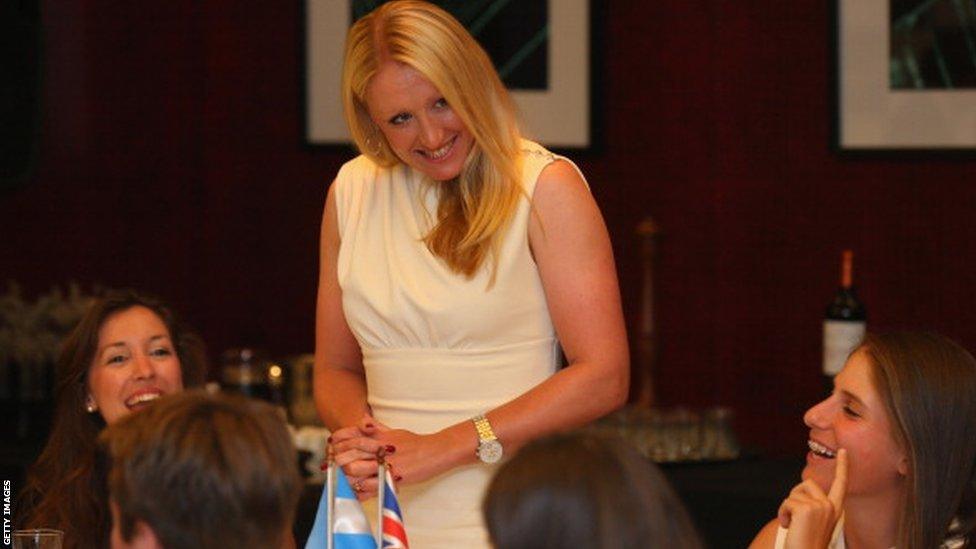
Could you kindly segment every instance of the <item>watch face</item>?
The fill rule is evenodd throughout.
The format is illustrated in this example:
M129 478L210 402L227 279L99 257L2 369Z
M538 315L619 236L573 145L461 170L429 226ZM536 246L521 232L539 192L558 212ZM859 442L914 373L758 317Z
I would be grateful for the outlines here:
M503 452L502 446L499 441L496 440L480 441L477 453L480 460L485 463L493 463L497 462L501 459Z

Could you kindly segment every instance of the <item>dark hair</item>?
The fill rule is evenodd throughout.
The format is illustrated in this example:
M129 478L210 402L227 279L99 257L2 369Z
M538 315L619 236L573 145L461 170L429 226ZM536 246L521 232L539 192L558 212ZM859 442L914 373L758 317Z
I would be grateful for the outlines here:
M682 504L656 466L621 440L582 434L561 434L531 442L501 467L490 484L483 506L484 517L495 549L533 549L579 547L598 549L626 549L649 546L699 548L702 544Z
M54 411L51 433L41 454L28 473L26 485L18 501L18 516L22 527L51 527L65 531L65 547L80 545L101 546L107 544L109 521L106 491L101 473L94 466L95 441L105 424L100 414L85 412L88 373L98 346L99 329L110 316L137 306L142 306L154 312L165 324L181 364L183 384L187 387L201 385L206 375L207 363L202 341L179 322L169 308L157 299L131 290L113 290L96 299L62 345L55 372Z
M201 549L280 547L293 521L302 484L289 431L275 409L267 403L234 395L211 395L200 390L168 395L147 409L130 414L109 426L99 437L99 449L107 459L109 493L118 510L115 527L125 541L131 541L138 521L148 525L163 547L171 549L189 547Z
M939 547L947 536L966 539L969 547L976 546L976 361L970 353L954 342L936 333L907 333L869 334L860 347L871 360L874 382L892 420L892 436L903 448L909 461L909 475L896 546L902 548Z

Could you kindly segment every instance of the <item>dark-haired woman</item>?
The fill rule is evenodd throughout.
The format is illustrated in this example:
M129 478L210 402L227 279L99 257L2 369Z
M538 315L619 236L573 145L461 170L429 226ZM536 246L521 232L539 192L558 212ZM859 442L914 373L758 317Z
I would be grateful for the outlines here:
M201 341L175 318L170 309L157 300L128 290L112 291L96 300L63 344L56 371L55 408L52 431L41 455L28 472L27 484L18 501L19 527L60 529L65 532L64 547L107 547L111 522L104 479L95 463L96 438L102 429L134 410L148 405L161 396L201 384L206 373L206 360Z

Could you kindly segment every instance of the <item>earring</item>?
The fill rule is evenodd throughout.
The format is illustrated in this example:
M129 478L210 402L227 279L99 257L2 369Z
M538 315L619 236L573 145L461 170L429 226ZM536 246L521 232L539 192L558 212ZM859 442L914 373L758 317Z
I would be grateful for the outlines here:
M89 413L93 413L97 411L97 405L94 401L93 397L90 394L86 399L85 410Z
M366 148L369 153L375 156L379 156L381 152L381 147L377 140L372 136L368 136L365 141Z

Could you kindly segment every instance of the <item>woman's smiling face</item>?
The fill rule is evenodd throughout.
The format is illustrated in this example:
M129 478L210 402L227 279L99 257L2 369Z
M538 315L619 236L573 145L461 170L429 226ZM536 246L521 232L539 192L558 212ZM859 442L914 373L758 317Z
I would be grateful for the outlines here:
M113 314L106 319L99 330L97 348L88 372L89 404L93 404L108 425L113 423L133 410L146 405L162 395L179 391L183 388L181 364L166 325L154 312L144 306L134 306Z
M471 133L437 88L416 69L395 61L385 61L368 84L365 98L370 117L383 134L393 151L402 162L436 181L448 181L459 175L474 142Z
M889 490L900 490L909 469L906 454L892 435L891 418L875 385L870 356L863 350L858 350L847 361L844 368L834 379L834 392L827 398L809 409L804 416L804 422L810 428L807 464L802 473L804 479L813 479L827 493L834 478L835 456L838 449L846 448L849 456L848 495L879 494Z

